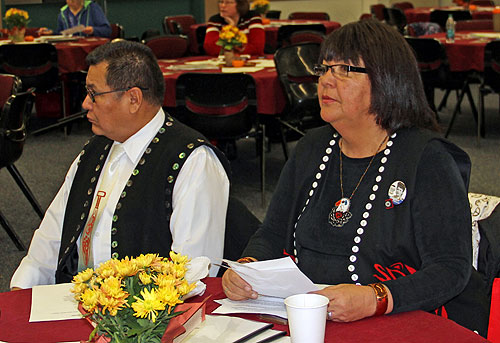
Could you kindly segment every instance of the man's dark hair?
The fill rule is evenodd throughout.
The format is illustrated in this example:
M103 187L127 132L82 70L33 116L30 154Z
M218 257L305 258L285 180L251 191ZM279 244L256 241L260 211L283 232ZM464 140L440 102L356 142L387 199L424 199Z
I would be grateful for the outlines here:
M400 33L388 25L373 19L367 19L347 24L329 34L322 44L319 61L341 61L357 65L363 60L371 83L371 99L370 112L376 115L377 124L389 132L393 132L400 128L415 127L426 128L438 131L439 127L435 118L435 114L431 109L426 99L417 63L411 48Z
M165 89L164 79L156 58L150 48L141 43L129 41L116 41L102 45L91 52L86 59L88 65L93 66L103 62L108 62L106 80L107 84L113 89L119 89L137 86L148 89L142 91L144 95L144 99L152 104L161 106L163 102Z

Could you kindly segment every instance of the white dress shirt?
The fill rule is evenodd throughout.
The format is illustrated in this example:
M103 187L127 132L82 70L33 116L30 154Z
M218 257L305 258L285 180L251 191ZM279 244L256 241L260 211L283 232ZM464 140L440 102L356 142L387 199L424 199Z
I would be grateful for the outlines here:
M170 221L170 228L173 241L171 250L191 257L206 256L216 263L220 263L223 253L225 222L229 190L229 180L221 163L211 148L202 145L192 152L181 169L173 189L172 200L172 213ZM73 162L60 189L47 210L39 227L35 232L27 254L20 263L11 280L10 287L30 288L35 285L55 284L55 274L61 241L65 209L71 188L78 166L79 155ZM95 266L111 258L111 223L113 214L120 195L133 170L139 161L147 147L165 121L165 114L161 108L154 118L138 132L122 143L116 142L112 144L121 144L125 151L119 160L119 172L114 190L106 204L101 218L94 228L92 244L92 255ZM212 265L209 276L215 276L219 268ZM99 189L100 179L95 189ZM80 247L80 238L77 243Z

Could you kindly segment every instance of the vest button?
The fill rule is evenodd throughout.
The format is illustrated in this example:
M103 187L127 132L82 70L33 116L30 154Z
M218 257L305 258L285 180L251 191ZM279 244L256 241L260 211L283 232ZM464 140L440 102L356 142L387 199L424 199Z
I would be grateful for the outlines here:
M117 259L119 255L119 254L115 252L114 253L113 252L111 256L113 259Z
M111 230L111 234L114 235L117 233L117 228L115 227L114 226Z
M113 241L111 244L112 249L113 248L116 248L118 246L118 242L117 241Z

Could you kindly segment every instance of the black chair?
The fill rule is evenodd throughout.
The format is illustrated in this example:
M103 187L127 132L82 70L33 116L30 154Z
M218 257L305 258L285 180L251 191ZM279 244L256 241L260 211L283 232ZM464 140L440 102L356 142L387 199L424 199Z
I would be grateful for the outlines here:
M292 12L291 14L290 12L288 19L291 20L324 20L329 21L330 17L328 13L324 12Z
M304 24L302 25L284 25L279 27L277 35L277 49L282 47L287 46L292 44L291 39L292 35L296 37L298 35L307 36L309 37L314 36L322 40L326 33L326 27L322 24ZM297 39L294 40L297 42Z
M74 84L78 85L82 88L82 79L78 73L74 75L59 75L57 52L54 45L48 43L26 44L9 44L0 46L0 72L15 75L21 79L24 91L32 87L36 88L36 94L45 94L55 92L60 93L61 97L60 105L62 116L55 124L33 131L32 134L39 134L55 128L62 127L67 128L73 121L85 118L87 111L83 111L70 115L66 115L71 111L70 100L67 94L65 84L69 87ZM76 101L80 107L82 101Z
M479 89L480 98L478 124L478 137L481 136L482 131L484 128L484 97L489 94L495 93L499 95L499 109L500 107L500 41L496 40L488 43L485 48L484 67L483 79Z
M178 58L182 57L186 55L188 50L188 40L186 36L182 35L162 35L149 38L143 41L144 44L151 48L157 59L163 59Z
M287 105L285 110L281 115L277 117L280 123L280 133L285 159L288 158L287 142L285 129L294 131L300 135L304 135L304 129L325 124L320 117L320 110L317 92L317 77L314 73L313 68L314 64L318 62L320 50L320 45L316 43L304 43L281 48L274 54L274 59L279 79L287 99Z
M195 32L196 42L197 42L196 47L193 47L197 50L191 52L195 54L203 55L205 54L204 47L203 47L206 34L207 25L201 25L196 28Z
M385 7L383 10L384 16L386 23L396 28L401 34L405 34L405 29L407 24L407 20L405 15L403 11L401 9L397 8L391 8Z
M471 13L467 10L440 10L437 9L430 12L430 17L429 21L439 24L442 29L445 30L446 22L448 18L449 14L451 14L456 22L464 20L469 20L473 19Z
M260 157L262 204L265 205L265 126L259 122L256 112L256 101L255 84L253 78L249 75L241 73L228 74L218 73L184 73L177 78L176 89L176 103L175 116L182 122L200 132L210 139L226 141L250 137L256 137L257 153Z
M6 167L40 218L43 218L43 212L40 205L30 189L14 164L22 154L23 148L27 133L26 127L27 115L30 111L33 98L34 87L24 92L16 93L15 86L12 94L3 105L0 117L0 168ZM13 228L8 222L4 215L0 211L0 223L4 228L9 236L20 251L26 250L24 245ZM16 78L12 76L1 75L0 82L3 86L6 85L6 78Z
M266 12L265 17L271 19L280 19L281 11L279 10L270 10Z
M427 98L431 107L438 114L451 91L457 91L457 102L444 137L448 137L454 122L459 112L463 98L466 94L476 121L477 121L477 112L470 89L470 84L472 80L469 73L465 72L454 72L450 71L445 49L438 40L427 38L422 38L406 37L406 40L412 48L415 54L419 67ZM434 88L444 89L445 94L437 110L434 103Z

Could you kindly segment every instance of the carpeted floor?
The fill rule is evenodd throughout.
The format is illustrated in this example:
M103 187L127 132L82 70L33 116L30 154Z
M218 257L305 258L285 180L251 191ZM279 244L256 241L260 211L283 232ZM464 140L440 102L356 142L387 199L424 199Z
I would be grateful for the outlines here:
M45 211L64 179L67 169L85 142L91 135L88 123L83 123L74 126L70 136L65 136L62 131L56 131L40 136L28 136L24 152L16 165ZM462 112L456 120L449 139L469 153L473 164L469 191L500 196L500 127L499 100L497 96L492 95L487 98L486 124L487 136L478 143L476 138L474 121L467 100L462 106ZM263 219L270 199L284 163L283 153L280 144L274 142L267 156L266 187L266 206L261 205L259 162L256 156L254 140L248 139L237 142L238 158L231 162L233 173L232 193L242 200L258 218ZM40 220L5 168L0 170L0 209L26 245L30 242L34 230L38 225ZM0 229L0 292L7 291L12 274L26 252L19 252L3 229ZM451 117L450 112L454 104L454 96L450 96L448 107L440 113L441 125L446 128ZM473 94L477 95L477 89L473 88ZM442 94L437 94L438 100ZM294 142L289 147L293 148Z

